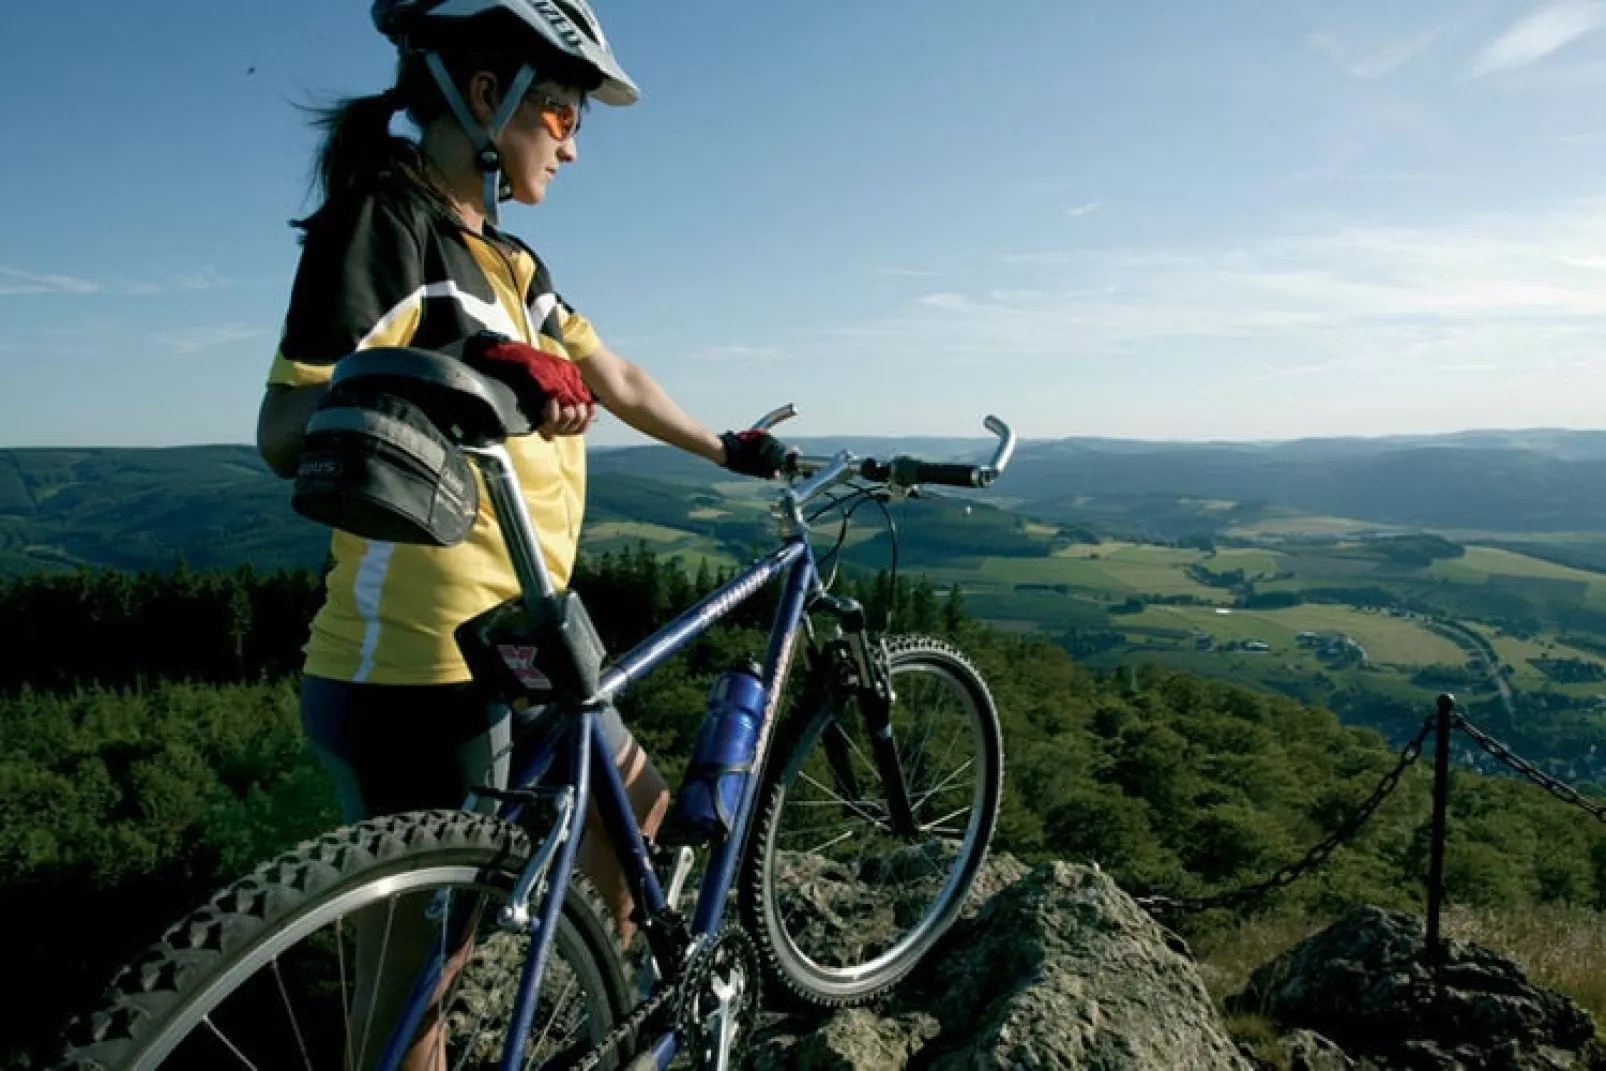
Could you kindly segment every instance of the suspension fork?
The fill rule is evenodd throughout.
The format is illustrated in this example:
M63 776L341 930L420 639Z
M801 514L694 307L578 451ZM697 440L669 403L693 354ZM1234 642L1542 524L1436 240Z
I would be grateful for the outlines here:
M885 791L893 833L909 840L918 832L891 725L891 707L895 698L887 665L873 648L863 608L856 600L826 595L819 600L819 608L838 618L841 636L832 643L845 655L846 665L841 667L841 676L849 678L846 689L858 697L870 745L872 759ZM844 799L857 800L859 790L849 757L850 747L846 733L836 721L825 728L823 739L826 756Z

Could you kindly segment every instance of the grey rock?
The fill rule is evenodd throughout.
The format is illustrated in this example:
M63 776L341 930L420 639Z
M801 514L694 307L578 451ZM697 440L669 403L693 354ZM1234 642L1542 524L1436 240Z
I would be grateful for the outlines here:
M1041 865L988 902L930 974L932 1009L959 1043L934 1064L935 1068L1036 1068L1166 1069L1172 1071L1248 1068L1223 1029L1193 963L1167 946L1166 932L1103 872L1057 862Z
M1513 963L1491 950L1454 941L1446 941L1444 961L1438 975L1423 962L1425 923L1411 915L1363 907L1255 972L1244 992L1229 1000L1230 1009L1265 1014L1282 1025L1308 1028L1336 1041L1347 1052L1382 1071L1556 1071L1577 1066L1595 1033L1589 1014L1560 994L1530 985Z
M880 1071L907 1066L911 1058L939 1033L939 1024L930 1015L911 1013L889 1019L882 1018L865 1009L848 1009L838 1013L816 1029L801 1035L772 1034L757 1045L753 1060L754 1071Z
M1309 1030L1298 1029L1282 1034L1277 1041L1289 1058L1289 1071L1354 1071L1356 1065L1340 1047L1321 1035Z
M1168 933L1099 870L1053 862L1029 870L1017 860L1001 855L989 861L979 878L972 907L879 1017L863 1010L840 1012L807 1028L791 1023L761 1039L757 1063L760 1068L929 1068L933 1071L1096 1068L1111 1071L1249 1071L1223 1029L1192 961L1167 945ZM810 871L808 894L818 920L864 918L872 913L866 905L840 901L825 872Z

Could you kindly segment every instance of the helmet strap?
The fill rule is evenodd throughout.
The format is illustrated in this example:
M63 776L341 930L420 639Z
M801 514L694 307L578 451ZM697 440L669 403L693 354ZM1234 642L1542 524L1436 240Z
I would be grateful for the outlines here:
M438 53L427 52L424 58L448 105L462 128L474 144L476 164L483 175L483 199L486 220L494 227L499 223L498 204L503 195L502 165L501 156L495 142L535 80L536 71L528 64L521 65L487 129L478 123L455 85Z

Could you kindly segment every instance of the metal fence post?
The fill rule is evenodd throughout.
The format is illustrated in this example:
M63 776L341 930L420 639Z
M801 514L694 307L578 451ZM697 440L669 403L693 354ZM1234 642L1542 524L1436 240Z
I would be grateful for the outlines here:
M1433 792L1432 837L1428 894L1426 951L1428 962L1436 967L1441 961L1440 917L1443 900L1443 872L1447 827L1447 809L1451 735L1454 725L1455 696L1443 693L1437 700L1435 767Z

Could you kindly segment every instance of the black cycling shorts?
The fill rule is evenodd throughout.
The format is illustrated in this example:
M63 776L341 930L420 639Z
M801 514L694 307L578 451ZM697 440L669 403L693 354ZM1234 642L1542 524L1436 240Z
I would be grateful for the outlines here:
M420 686L341 682L307 675L301 687L301 720L313 749L335 783L344 822L420 809L460 809L473 786L507 787L511 744L511 712L502 704L486 705L482 691L470 683ZM611 705L597 722L612 755L621 756L633 739ZM486 800L479 809L494 812L495 802Z

